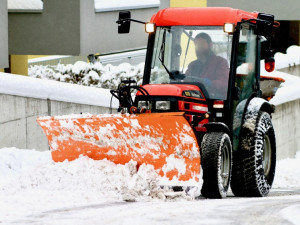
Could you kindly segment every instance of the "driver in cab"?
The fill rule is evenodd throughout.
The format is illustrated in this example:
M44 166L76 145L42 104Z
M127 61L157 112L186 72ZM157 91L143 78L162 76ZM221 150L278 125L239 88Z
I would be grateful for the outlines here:
M213 43L211 37L206 33L202 32L202 33L197 34L194 40L195 47L197 59L189 64L186 73L186 79L195 82L199 82L203 84L207 90L210 96L212 95L219 96L223 96L223 99L227 92L229 72L229 68L227 60L222 57L216 55L212 50Z

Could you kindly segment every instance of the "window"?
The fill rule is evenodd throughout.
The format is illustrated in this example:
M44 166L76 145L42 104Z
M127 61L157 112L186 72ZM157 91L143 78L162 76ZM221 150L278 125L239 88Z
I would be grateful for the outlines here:
M237 58L236 85L241 91L240 100L241 101L250 97L250 95L254 92L254 88L256 79L256 55L257 43L256 36L254 33L253 29L249 28L246 26L242 26L239 39L238 54Z
M206 93L206 98L226 100L227 96L229 69L232 45L232 36L223 31L223 27L211 26L175 26L171 27L158 27L156 33L151 67L150 84L177 83L189 83L200 84Z

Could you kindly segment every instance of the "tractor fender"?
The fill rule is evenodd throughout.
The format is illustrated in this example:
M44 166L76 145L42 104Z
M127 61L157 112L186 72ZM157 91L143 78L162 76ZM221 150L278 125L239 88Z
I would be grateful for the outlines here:
M257 119L257 117L260 111L264 111L270 114L274 112L274 110L275 106L271 105L270 103L263 99L261 98L255 97L250 99L246 99L240 102L237 107L234 115L233 126L233 138L234 136L233 147L234 151L238 150L238 146L240 141L240 133L241 129L246 128L254 132L255 127L254 129L253 125Z
M270 115L275 111L275 107L274 105L269 103L269 102L262 98L255 97L251 99L247 107L247 109L246 113L250 113L252 111L257 111L255 112L263 111L269 113Z
M271 104L267 101L265 99L254 97L256 98L251 99L247 107L247 109L245 112L243 123L243 127L247 128L252 131L254 132L253 124L255 124L255 122L260 111L262 111L266 112L271 115L275 110L275 106Z
M204 124L204 126L207 130L207 132L223 132L229 134L230 132L229 128L228 127L225 123L219 122L211 122Z

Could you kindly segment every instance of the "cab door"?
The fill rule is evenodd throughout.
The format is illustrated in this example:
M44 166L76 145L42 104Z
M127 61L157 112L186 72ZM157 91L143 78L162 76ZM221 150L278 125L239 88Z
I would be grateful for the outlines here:
M249 101L257 94L257 74L259 69L259 65L257 65L258 38L254 31L254 26L245 23L240 25L239 33L238 38L239 38L237 48L235 82L235 89L238 92L237 97L233 102L233 112L233 149L234 151L238 150L240 133L243 119L244 112L247 106Z

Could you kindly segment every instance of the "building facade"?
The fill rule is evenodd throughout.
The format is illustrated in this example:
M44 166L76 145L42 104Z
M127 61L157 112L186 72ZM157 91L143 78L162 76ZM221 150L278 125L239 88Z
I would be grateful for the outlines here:
M116 21L118 18L118 12L124 10L130 10L133 18L144 21L149 21L152 15L160 9L168 7L211 7L222 6L238 8L249 11L256 11L274 14L281 23L281 28L276 31L274 42L275 50L284 52L286 48L292 44L299 45L300 13L299 15L300 4L299 0L289 0L285 1L277 0L255 0L251 1L239 0L228 0L224 1L214 0L131 0L124 1L120 0L111 1L107 0L16 0L8 0L8 7L6 1L1 1L0 15L1 17L0 23L1 31L0 60L0 68L5 68L9 67L8 72L26 75L28 70L28 59L36 57L31 55L61 55L86 56L90 54L108 54L132 50L136 50L145 48L147 43L147 36L140 24L132 24L130 34L118 35Z

